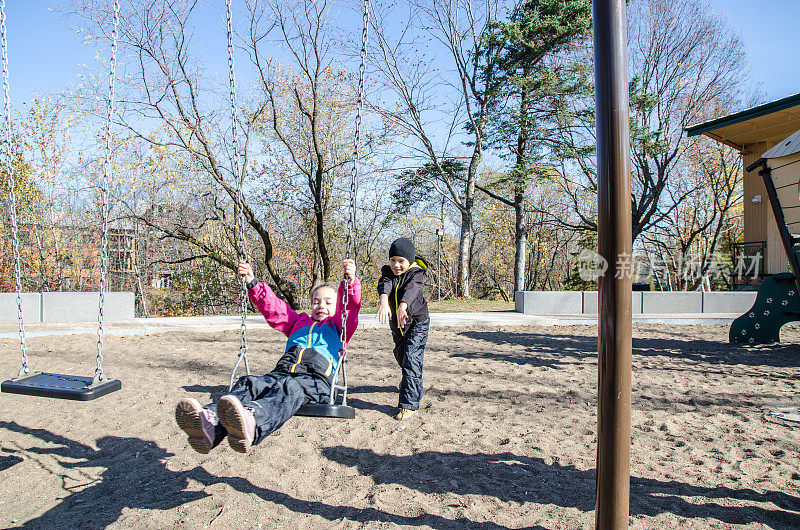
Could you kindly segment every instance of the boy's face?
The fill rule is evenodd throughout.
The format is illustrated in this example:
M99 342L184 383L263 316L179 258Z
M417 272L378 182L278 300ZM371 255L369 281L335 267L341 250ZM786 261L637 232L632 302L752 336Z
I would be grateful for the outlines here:
M312 294L311 315L313 320L319 322L330 316L332 316L336 308L336 293L332 288L326 287L320 287Z
M408 270L411 264L408 259L398 256L392 256L389 260L389 264L394 274L399 276Z

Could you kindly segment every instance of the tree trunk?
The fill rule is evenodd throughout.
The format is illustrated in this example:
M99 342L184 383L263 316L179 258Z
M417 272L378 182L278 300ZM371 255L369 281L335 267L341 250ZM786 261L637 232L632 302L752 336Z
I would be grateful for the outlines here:
M530 91L524 82L521 88L520 105L520 125L517 143L517 151L514 205L515 213L515 255L514 292L524 290L525 268L525 260L527 237L524 208L525 190L528 172L527 154L528 140L528 110L530 103ZM530 74L530 69L527 65L523 70L523 79L527 79Z
M459 250L459 287L461 291L461 296L466 298L470 297L470 288L469 284L470 274L470 263L472 239L472 215L474 203L475 187L477 176L477 171L481 161L482 155L482 129L476 133L476 141L468 172L465 190L463 208L461 207L462 221Z
M469 261L471 245L472 241L471 236L471 219L472 215L470 209L464 209L462 212L462 219L459 246L459 260L458 277L460 296L467 298L470 296L469 283Z
M527 231L525 222L524 195L517 195L515 198L515 256L514 281L514 292L525 290L525 274L527 238Z
M328 281L330 277L331 266L330 265L330 257L326 245L324 229L323 192L323 175L320 167L316 172L315 181L314 205L315 221L315 233L322 265L322 273L323 281Z

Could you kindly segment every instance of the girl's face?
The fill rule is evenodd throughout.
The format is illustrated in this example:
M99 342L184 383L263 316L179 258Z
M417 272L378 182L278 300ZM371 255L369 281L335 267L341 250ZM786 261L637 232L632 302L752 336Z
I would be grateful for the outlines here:
M395 275L399 276L408 270L410 266L409 260L403 257L397 256L393 256L389 258L389 265Z
M319 288L312 294L311 315L313 320L319 322L328 317L333 315L336 307L336 292L332 288L323 286Z

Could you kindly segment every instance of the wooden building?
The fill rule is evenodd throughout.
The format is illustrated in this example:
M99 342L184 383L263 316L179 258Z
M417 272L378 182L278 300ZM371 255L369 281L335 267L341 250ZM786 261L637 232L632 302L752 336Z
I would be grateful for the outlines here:
M687 136L704 135L736 149L742 153L743 171L743 182L744 240L737 245L738 251L746 255L753 255L756 251L762 252L761 273L767 275L788 271L788 263L762 179L757 170L749 173L744 169L760 158L762 154L800 129L800 93L707 122L686 127Z

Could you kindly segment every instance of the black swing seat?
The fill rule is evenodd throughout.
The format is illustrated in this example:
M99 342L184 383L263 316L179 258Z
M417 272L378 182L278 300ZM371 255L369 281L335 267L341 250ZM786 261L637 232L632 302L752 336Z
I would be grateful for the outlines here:
M121 382L116 379L108 379L92 385L93 377L37 372L19 378L3 381L0 387L1 392L52 398L86 401L98 398L121 388Z
M334 381L338 380L339 375L341 375L342 384L333 383L331 394L329 397L329 403L308 403L302 406L295 415L300 416L328 418L354 419L356 415L355 409L353 407L346 405L347 389L346 364L345 366L346 354L345 352L334 370ZM342 402L338 406L336 402Z
M296 414L300 416L319 417L350 419L355 419L355 410L353 407L345 405L334 405L315 403L309 403L302 406Z

